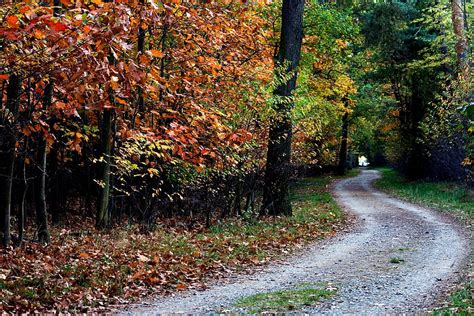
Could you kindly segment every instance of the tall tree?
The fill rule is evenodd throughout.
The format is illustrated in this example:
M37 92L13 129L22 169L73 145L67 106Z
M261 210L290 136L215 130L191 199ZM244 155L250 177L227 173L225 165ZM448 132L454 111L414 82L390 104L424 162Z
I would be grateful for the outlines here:
M451 0L452 18L453 27L457 42L456 43L456 48L457 62L459 70L465 80L469 74L468 51L468 47L466 38L465 33L465 25L464 14L461 0Z
M36 217L38 241L41 243L49 243L50 237L48 227L47 205L46 200L47 152L47 144L46 135L40 135L38 141L38 152L37 157L38 173L36 181L37 185L36 192ZM54 83L50 77L50 82L47 83L44 90L43 103L43 108L45 111L52 105L53 91Z
M7 88L7 98L5 111L0 116L0 210L2 229L2 243L4 247L8 246L11 240L10 229L10 213L11 211L13 176L15 157L15 142L16 144L15 130L12 126L15 122L19 111L21 87L21 78L14 74L9 76L9 82Z
M296 86L297 74L297 69L300 60L303 31L304 0L284 0L282 7L282 22L279 49L278 53L275 57L275 66L277 77L284 78L278 85L274 92L277 99L275 107L276 114L273 118L270 125L264 189L263 203L261 211L261 215L291 215L292 211L290 202L288 185L290 173L291 143L292 137L292 125L290 114L293 103L292 97Z
M347 163L347 155L348 135L349 121L348 112L345 112L342 119L342 132L341 145L339 155L338 172L340 175L344 175L346 171Z
M96 222L96 226L99 228L107 227L110 223L109 201L110 197L111 175L111 166L112 144L114 140L114 134L112 130L113 121L115 109L114 110L115 100L114 93L111 86L108 91L109 93L109 99L110 105L103 108L102 119L100 130L100 148L99 153L102 160L100 165L99 178L101 182L101 187L99 193L99 197L97 205ZM111 51L108 57L108 63L112 65L117 62ZM105 2L111 2L110 0L106 0Z

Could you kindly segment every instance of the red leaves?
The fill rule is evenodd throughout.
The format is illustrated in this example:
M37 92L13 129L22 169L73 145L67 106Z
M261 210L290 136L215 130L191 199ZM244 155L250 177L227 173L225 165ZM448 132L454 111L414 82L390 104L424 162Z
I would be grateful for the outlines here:
M8 16L6 19L7 25L11 28L18 28L19 26L19 19L15 16L11 15L13 16Z
M61 32L66 30L69 28L66 25L60 22L49 21L47 23L51 29L57 32Z

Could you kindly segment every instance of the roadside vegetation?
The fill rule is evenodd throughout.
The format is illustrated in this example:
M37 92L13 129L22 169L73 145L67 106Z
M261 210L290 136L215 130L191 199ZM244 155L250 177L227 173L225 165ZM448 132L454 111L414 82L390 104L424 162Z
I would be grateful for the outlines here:
M257 265L265 264L272 258L287 254L312 241L334 234L344 223L343 214L329 192L330 177L301 179L291 186L291 199L295 214L291 217L268 217L257 221L248 213L248 219L237 219L215 220L209 229L197 223L192 227L184 227L185 221L163 221L158 229L147 234L141 234L138 226L112 230L108 233L81 229L82 222L71 221L69 229L52 227L52 243L46 247L36 243L28 243L0 256L0 311L23 310L84 312L91 309L104 310L107 305L129 302L148 294L155 293L165 294L190 288L205 288L210 277L216 278Z
M454 182L431 182L426 180L410 181L405 179L400 173L393 169L387 168L378 168L382 175L382 178L376 181L375 186L408 201L420 204L452 213L457 216L464 218L474 219L474 192L465 185Z
M474 217L474 192L465 186L455 182L431 182L422 180L414 181L408 181L394 169L386 168L377 168L381 173L382 177L375 182L375 186L389 193L411 202L434 208L451 213L457 217L466 220L471 224ZM468 280L461 284L447 299L443 307L434 311L434 315L471 315L474 311L474 298L472 284L472 277L468 277ZM404 261L397 258L391 258L390 263L401 263Z
M278 291L257 294L240 299L235 305L237 307L243 308L246 313L273 313L280 312L297 311L304 307L316 305L321 300L333 296L336 292L335 288L314 284L302 284L295 288Z
M446 304L448 306L440 308L434 311L433 314L437 316L460 315L472 315L474 311L474 305L473 292L474 290L472 281L467 283L462 287L455 291L449 298Z

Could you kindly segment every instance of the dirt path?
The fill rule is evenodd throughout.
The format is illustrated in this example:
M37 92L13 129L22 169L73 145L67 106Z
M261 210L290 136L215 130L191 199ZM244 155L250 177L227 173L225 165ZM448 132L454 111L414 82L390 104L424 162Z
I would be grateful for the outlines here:
M378 177L377 171L365 170L357 177L340 181L335 187L334 193L340 205L358 217L358 224L349 232L313 246L303 253L290 258L283 263L269 266L263 271L251 276L240 276L235 278L228 284L218 284L203 292L186 292L173 297L160 299L149 304L132 308L129 313L204 313L227 310L239 311L231 305L239 298L262 292L291 288L303 282L332 282L337 289L335 297L303 311L334 314L358 313L371 314L421 311L433 305L446 287L456 281L470 251L467 233L448 219L433 211L400 201L376 190L371 186L371 182ZM398 264L390 262L393 257L405 260Z

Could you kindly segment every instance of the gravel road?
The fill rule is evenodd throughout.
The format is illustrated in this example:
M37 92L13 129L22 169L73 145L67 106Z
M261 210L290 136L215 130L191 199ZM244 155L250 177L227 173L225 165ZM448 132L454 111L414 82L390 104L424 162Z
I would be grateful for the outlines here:
M349 231L314 245L281 263L268 266L262 271L253 275L238 276L225 283L217 284L204 291L192 291L180 293L173 297L162 298L143 305L132 306L125 314L209 313L227 311L240 312L232 305L237 299L257 293L290 288L302 283L325 282L338 289L335 296L315 306L306 308L303 312L323 314L373 314L421 312L428 309L439 300L445 290L457 280L468 259L471 250L468 232L445 216L434 211L410 204L389 196L373 188L370 184L379 176L377 171L363 170L359 176L339 181L334 188L334 194L339 204L348 212L357 216L357 223ZM400 263L391 263L392 258L403 259Z

